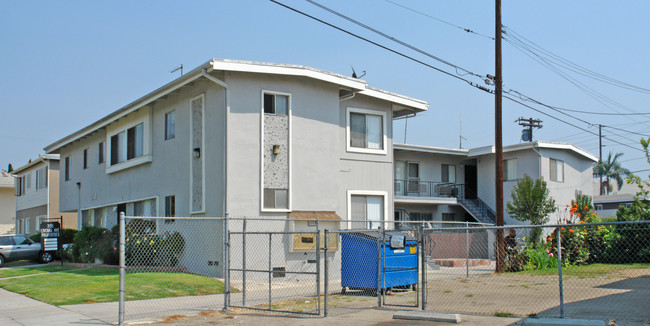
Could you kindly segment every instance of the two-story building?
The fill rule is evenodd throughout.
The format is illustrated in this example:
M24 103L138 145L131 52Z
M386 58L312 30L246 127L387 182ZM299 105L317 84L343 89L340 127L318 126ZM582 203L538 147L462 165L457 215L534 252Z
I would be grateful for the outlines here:
M14 178L10 174L3 170L0 173L0 234L5 234L14 232L15 218L15 203L13 190L14 188Z
M392 119L427 110L427 102L370 87L365 81L305 66L213 59L179 78L45 148L47 153L60 154L62 166L60 209L67 212L79 211L78 226L89 224L110 228L118 222L118 212L139 216L188 216L285 218L299 216L303 218L329 211L343 220L342 227L377 227L373 222L393 219L393 177Z
M15 170L12 173L15 178L15 229L17 233L30 235L39 232L40 223L45 220L52 219L63 218L63 228L77 228L76 217L76 213L63 212L59 210L59 155L55 154L46 154Z
M400 144L395 144L395 219L427 220L445 222L472 222L495 223L494 207L495 203L495 161L494 147L490 146L468 149L456 149ZM576 190L592 196L593 165L598 161L594 155L571 144L536 141L506 146L503 147L504 167L504 206L511 198L511 193L518 180L526 175L536 179L543 178L547 183L550 195L556 200L557 211L550 216L550 222L554 223L567 216L566 207L575 197ZM509 217L506 212L504 220L505 224L519 224L520 222Z

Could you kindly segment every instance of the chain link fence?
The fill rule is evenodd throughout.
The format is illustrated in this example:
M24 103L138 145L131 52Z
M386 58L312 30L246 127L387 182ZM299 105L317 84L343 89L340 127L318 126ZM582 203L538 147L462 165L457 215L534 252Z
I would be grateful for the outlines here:
M281 218L157 218L125 217L121 249L123 262L120 321L175 315L184 315L230 308L240 308L313 317L345 314L362 309L417 309L440 312L523 317L527 316L614 319L641 323L650 321L647 309L647 299L650 294L650 221L644 222L493 227L480 224L437 222L385 222L375 229L348 229L350 222L337 220L300 220ZM499 249L500 236L504 245Z

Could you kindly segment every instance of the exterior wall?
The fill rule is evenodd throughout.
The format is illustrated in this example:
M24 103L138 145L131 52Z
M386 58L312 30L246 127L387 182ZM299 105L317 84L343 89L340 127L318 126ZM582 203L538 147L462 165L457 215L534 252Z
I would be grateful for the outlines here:
M59 200L60 170L59 172L60 162L56 160L49 160L48 179L48 190L49 194L48 205L49 205L48 214L49 218L63 218L63 228L77 229L77 213L71 213L61 212L59 209Z
M456 183L460 184L464 184L465 180L465 173L464 168L461 168L461 164L467 164L469 160L466 155L452 155L427 153L399 150L395 150L395 161L415 162L419 163L419 173L421 181L442 182L442 165L445 164L456 165Z
M587 160L568 151L563 150L542 148L538 150L543 155L542 162L542 176L547 183L551 197L555 199L557 211L550 215L550 223L560 222L564 218L568 218L569 214L567 205L571 204L571 200L575 198L576 191L580 191L584 194L593 196L592 189L593 174L592 169L594 162ZM558 182L550 180L550 158L564 161L564 182Z
M22 210L34 207L42 206L47 204L47 195L49 186L48 182L48 188L40 189L36 189L36 171L42 168L47 165L46 161L33 166L28 169L17 174L18 177L23 176L29 176L29 189L25 184L25 192L23 195L16 197L16 202L15 204L16 210Z
M46 218L47 216L47 205L43 205L41 206L33 207L17 211L16 212L16 232L24 233L28 235L31 235L39 232L39 222L38 224L39 217ZM25 230L29 229L29 232L24 232L23 230L19 230L18 225L21 220L23 221Z
M15 223L15 208L16 203L14 195L14 187L9 187L5 188L0 186L0 234L8 232L12 229Z
M467 219L466 216L468 214L461 206L457 205L446 205L424 204L410 204L396 203L394 208L401 208L407 210L410 214L417 213L428 213L432 214L432 221L437 222L442 222L442 213L451 213L455 214L455 222L463 222L467 221L472 222L476 221L472 218Z
M477 156L477 178L478 196L494 210L496 200L495 193L495 154ZM532 149L510 152L503 152L503 160L513 159L517 159L517 178L522 178L525 174L535 179L539 178L540 173L539 166L539 156ZM519 224L523 223L511 218L505 212L506 204L511 198L512 190L518 181L514 180L512 181L504 181L503 185L504 203L504 220L505 224Z
M105 128L81 140L61 149L61 169L64 174L65 157L71 157L70 180L66 181L63 175L60 179L60 210L64 212L76 212L79 208L84 209L109 206L146 199L153 199L157 201L156 208L157 215L163 215L165 196L175 195L176 216L190 216L190 192L190 161L193 154L190 146L190 99L196 95L205 94L205 144L201 154L206 162L206 192L212 196L206 198L221 198L223 191L222 157L223 153L223 125L225 101L225 90L203 79L194 82L193 86L181 88L177 93L168 95L167 99L155 102L151 110L151 132L148 136L145 130L144 144L150 136L151 148L151 162L135 166L111 173L106 173L110 161L109 142ZM175 109L175 138L165 140L165 114ZM206 216L222 216L223 212L221 200L205 200ZM98 143L105 142L105 163L98 163ZM88 149L88 169L83 169L83 149ZM127 124L136 114L122 118L115 123ZM116 219L117 213L110 215ZM79 181L81 190L76 187Z

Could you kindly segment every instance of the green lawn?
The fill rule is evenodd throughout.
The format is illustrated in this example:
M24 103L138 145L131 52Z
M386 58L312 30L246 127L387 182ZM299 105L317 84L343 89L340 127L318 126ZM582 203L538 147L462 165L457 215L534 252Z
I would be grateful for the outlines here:
M61 271L67 270L76 269L75 267L63 266L45 266L41 267L34 267L18 268L4 269L0 270L0 278L12 277L17 276L39 274Z
M589 265L574 265L561 268L564 277L593 278L595 277L610 276L617 271L633 269L646 269L650 268L650 264L593 264ZM559 269L555 268L547 268L549 269L532 270L517 272L517 274L524 275L538 276L541 275L557 275Z
M112 302L118 300L119 270L94 268L90 269L67 271L56 273L36 275L30 277L0 280L0 288L23 294L38 300L55 305L63 305L87 303ZM147 272L127 273L125 294L126 300L135 300L182 296L216 294L223 293L224 285L221 281L208 277L185 273Z

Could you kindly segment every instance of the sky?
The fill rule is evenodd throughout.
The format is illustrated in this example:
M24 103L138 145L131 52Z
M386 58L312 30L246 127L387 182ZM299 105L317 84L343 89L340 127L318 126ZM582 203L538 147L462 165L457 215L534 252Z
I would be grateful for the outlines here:
M350 76L353 67L369 85L427 101L430 110L411 119L394 121L394 142L457 148L462 131L462 148L494 145L494 96L461 79L492 89L484 80L487 74L494 75L494 2L482 0L464 1L402 0L347 1L313 0L431 55L421 54L302 0L277 0L283 3L449 73L445 74L356 38L266 0L214 1L15 1L3 3L0 18L0 167L6 169L9 162L16 168L43 153L43 148L180 76L169 71L182 64L187 72L212 58L220 58L306 65ZM519 117L541 119L543 128L534 130L534 140L570 142L598 156L598 124L603 124L603 154L623 152L622 165L645 176L649 167L639 144L642 135L650 135L650 115L619 115L650 112L648 41L650 1L536 1L502 0L502 21L506 31L503 43L503 76L506 95L541 111L537 112L504 98L503 109L503 145L520 143L522 127L513 122ZM549 52L566 60L563 65L577 71L568 61L611 81L605 84L554 64L550 69L539 63ZM539 46L532 52L522 51L516 40L529 40L528 47ZM564 111L568 109L601 113L597 115ZM628 89L614 86L612 80L624 82ZM561 111L532 102L518 93ZM582 130L552 118L568 121Z

